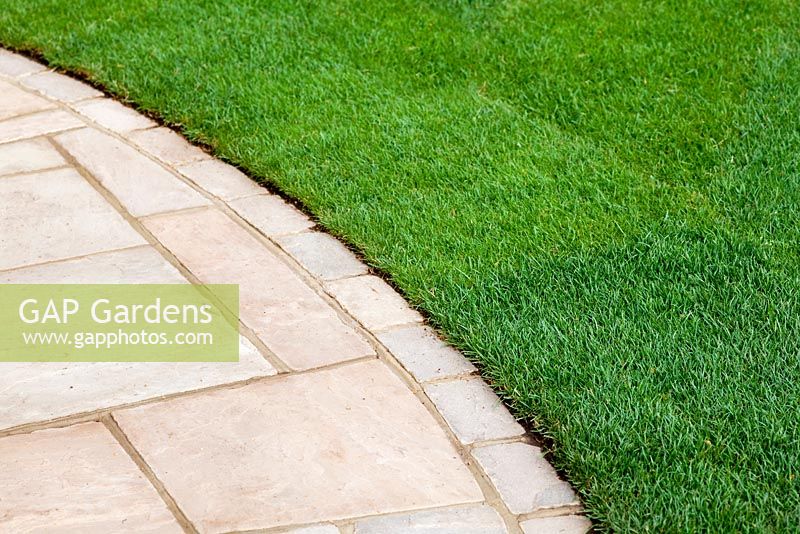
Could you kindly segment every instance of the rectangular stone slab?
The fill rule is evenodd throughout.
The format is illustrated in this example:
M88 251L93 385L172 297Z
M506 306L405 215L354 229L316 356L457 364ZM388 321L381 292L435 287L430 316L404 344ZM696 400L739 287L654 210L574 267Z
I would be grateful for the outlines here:
M443 431L410 390L381 361L374 360L247 385L237 389L200 393L161 403L125 410L113 414L121 428L190 520L203 532L224 532L321 522L345 518L481 501L484 495Z

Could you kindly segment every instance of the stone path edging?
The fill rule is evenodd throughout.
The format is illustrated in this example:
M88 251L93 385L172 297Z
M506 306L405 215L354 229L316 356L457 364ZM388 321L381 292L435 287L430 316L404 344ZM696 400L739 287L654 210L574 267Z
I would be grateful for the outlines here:
M0 104L0 157L6 147L30 152L44 167L0 169L0 187L31 187L27 175L58 182L83 179L113 209L120 221L135 231L118 247L89 243L77 254L41 256L41 261L0 259L0 282L95 262L126 266L125 251L134 250L137 257L152 249L167 261L163 275L198 282L239 283L242 289L242 334L255 359L248 373L145 398L127 394L105 406L4 427L0 417L0 450L7 439L23 440L81 427L89 437L100 431L83 425L102 424L120 444L185 531L224 532L225 528L195 509L184 509L192 499L172 494L191 491L164 466L163 451L138 429L152 419L190 434L191 428L157 418L162 406L186 417L222 398L231 406L254 390L280 395L296 395L286 379L326 382L324 376L359 376L395 387L383 371L387 366L425 410L421 412L407 401L398 401L410 419L432 417L480 489L481 501L471 501L467 487L453 494L452 504L432 507L408 502L406 510L375 508L376 513L338 518L321 524L285 523L267 529L283 533L293 524L296 532L414 532L432 524L458 532L562 532L585 532L589 527L575 494L555 471L462 354L442 342L400 295L367 268L342 243L315 229L314 222L280 198L265 191L237 169L215 159L170 130L155 123L88 86L16 54L0 49L0 86L11 104ZM346 391L334 391L330 403L350 406L355 401ZM362 407L358 421L374 425L376 408ZM266 405L254 417L276 417ZM376 433L388 437L399 420ZM317 336L310 343L297 344L308 335ZM345 449L352 452L362 446L355 442ZM168 461L179 462L185 455L179 454ZM385 477L401 476L392 470Z

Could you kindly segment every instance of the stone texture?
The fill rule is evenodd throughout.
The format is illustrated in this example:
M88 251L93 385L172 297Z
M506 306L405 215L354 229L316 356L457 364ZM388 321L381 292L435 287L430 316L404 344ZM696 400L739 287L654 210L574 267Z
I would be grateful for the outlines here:
M178 398L159 404L124 410L113 415L123 430L188 517L203 533L266 528L481 501L484 497L471 474L434 420L408 389L381 361L371 361L253 384L233 390L220 390Z
M305 369L368 355L375 353L367 342L350 327L344 324L331 307L309 287L282 261L246 230L215 208L148 218L144 224L189 270L205 283L227 283L240 285L240 317L278 357L293 369Z
M0 143L3 143L40 136L46 134L80 127L85 124L78 118L64 110L51 110L13 118L0 122Z
M345 277L363 274L367 272L367 267L362 263L341 243L330 235L318 232L304 232L298 234L283 236L277 239L282 248L295 258L305 269L315 276L324 280L333 280Z
M0 176L17 173L33 171L66 165L65 161L50 143L45 139L39 139L27 140L0 145Z
M165 127L134 131L127 137L142 149L168 164L175 166L198 160L211 158L208 154L191 144L181 136Z
M330 282L327 286L337 301L369 330L379 330L398 325L422 321L421 315L416 311L410 308L403 298L385 282L376 276L361 276Z
M506 443L473 449L472 454L487 474L509 509L514 514L530 513L541 509L579 505L578 500L570 485L558 477L554 469L547 461L539 448L523 443Z
M445 343L428 327L419 325L414 325L380 333L376 336L384 345L419 382L423 382L438 378L468 374L476 371L475 367L456 350Z
M407 514L369 518L357 521L355 525L354 534L506 534L507 530L503 520L495 510L485 505L424 511Z
M490 388L479 378L470 378L429 384L424 387L425 392L431 399L450 427L461 442L466 444L493 439L500 439L523 435L524 431Z
M531 519L520 523L524 534L583 534L588 533L592 526L591 521L582 516L573 515Z
M24 90L10 83L0 80L0 94L2 94L2 98L0 98L0 120L37 111L53 108L56 105L41 97Z
M4 229L0 235L0 270L142 244L146 241L73 169L58 170L0 179L0 228Z
M274 236L304 231L315 225L311 220L296 209L275 195L259 195L240 199L229 202L230 207L257 229L268 236Z
M102 96L101 92L86 84L64 75L50 71L46 71L30 75L21 79L20 83L49 97L64 102L74 102L80 100Z
M275 370L249 341L240 337L240 362L67 362L42 362L28 363L0 362L3 386L0 390L0 429L4 429L132 403L152 398L275 374Z
M133 248L101 253L74 259L61 261L18 269L0 274L0 284L57 284L61 283L80 284L167 284L188 283L178 270L168 262L151 246L140 246Z
M164 533L182 533L181 529L164 503L133 461L101 423L86 423L65 428L39 431L0 439L0 529L4 532L74 532L103 534L110 532Z
M248 340L240 338L240 361L236 363L111 362L105 363L0 363L3 386L0 390L0 429L134 402L164 395L275 374L275 370ZM164 284L187 283L184 277L152 247L144 246L71 260L30 267L0 274L0 283L37 283Z
M194 162L178 167L178 171L200 187L212 194L222 199L227 200L253 195L266 193L265 189L260 186L236 168L221 161L213 159Z
M1 49L0 50L0 74L14 78L46 70L45 66L28 59L23 56Z
M331 524L324 524L320 525L316 525L287 530L284 534L340 534L340 530L335 526Z
M141 216L199 206L208 205L210 201L159 165L117 139L95 129L87 128L59 135L56 140L104 186L109 190L133 216Z
M78 112L106 129L119 133L125 133L133 130L154 127L156 123L144 116L116 101L106 98L94 99L77 103L72 106Z

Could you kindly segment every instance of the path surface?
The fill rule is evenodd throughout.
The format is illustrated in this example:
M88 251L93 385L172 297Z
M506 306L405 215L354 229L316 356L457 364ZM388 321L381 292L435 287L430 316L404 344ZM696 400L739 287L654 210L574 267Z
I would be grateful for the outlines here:
M420 315L336 240L315 230L312 221L229 166L90 87L0 49L0 283L232 283L240 285L241 355L239 363L0 363L0 532L225 532L255 530L313 533L498 532L584 532L588 525L574 496L467 361L424 326Z

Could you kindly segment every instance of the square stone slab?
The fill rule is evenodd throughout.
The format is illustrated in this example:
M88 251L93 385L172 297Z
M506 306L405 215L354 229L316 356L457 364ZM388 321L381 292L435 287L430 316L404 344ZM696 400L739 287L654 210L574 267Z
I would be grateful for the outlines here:
M69 427L0 438L0 529L4 532L72 532L104 534L111 532L161 533L182 533L181 528L158 494L133 461L101 423L86 423Z
M0 179L0 229L0 270L147 243L99 193L95 190L73 169L64 169L40 173Z
M212 157L199 148L190 144L187 140L178 134L165 127L148 129L131 132L128 137L134 144L168 164L173 165L179 165L198 160L207 159Z
M235 389L206 392L114 413L115 419L190 520L203 532L223 532L313 523L360 516L482 501L484 495L441 428L414 395L382 362L374 360L321 371L288 376Z
M354 276L367 273L367 266L359 261L357 257L340 242L331 235L319 232L302 232L302 233L278 237L277 240L283 249L293 257L307 270L316 277L325 280L333 280L349 276Z
M299 232L313 227L314 223L301 212L277 196L273 195L257 195L231 201L228 205L244 219L264 234L268 236L274 236Z
M234 167L216 159L209 159L191 163L178 167L178 171L200 187L219 198L226 200L266 193L266 189L261 187L243 173Z
M98 130L86 128L60 135L55 139L105 187L110 191L131 214L138 217L150 214L206 205L211 202L160 165L145 156L132 147Z
M380 333L376 336L386 347L419 382L450 376L464 375L475 372L476 368L459 352L442 341L430 327L419 325L414 325Z
M0 143L3 143L40 136L46 134L80 127L86 124L77 117L65 110L55 109L50 111L44 111L28 115L17 117L0 122Z
M375 276L367 275L330 282L326 285L339 303L367 328L372 331L379 330L394 326L422 321L422 317L417 311L412 309L404 299L391 286L381 279Z
M578 506L580 502L568 482L560 479L539 448L525 443L504 443L473 449L472 454L487 474L512 514L521 514L534 512L542 509Z
M514 437L524 434L524 430L517 422L495 394L479 377L427 384L424 389L461 442L467 444L481 441Z
M46 139L41 138L0 145L0 176L10 174L40 170L65 165L65 161L52 145Z
M294 369L305 369L374 354L373 348L358 333L340 319L331 307L270 250L244 228L216 209L207 209L148 218L143 223L164 246L168 249L194 274L205 283L240 284L240 315L243 323L253 329L259 337L281 360Z
M24 90L10 83L0 80L0 92L3 96L0 99L0 120L37 111L55 107L55 104L45 99L30 92Z

